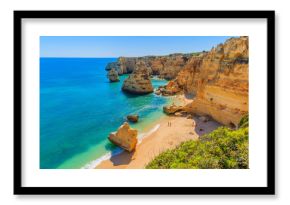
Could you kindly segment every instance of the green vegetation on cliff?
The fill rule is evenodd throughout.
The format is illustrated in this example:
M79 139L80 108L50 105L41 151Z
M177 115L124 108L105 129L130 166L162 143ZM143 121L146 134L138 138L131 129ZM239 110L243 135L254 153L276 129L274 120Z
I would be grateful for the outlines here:
M248 127L249 119L248 113L247 115L246 115L243 117L241 119L239 123L239 128L241 128Z
M221 127L207 135L201 137L201 139L196 141L191 140L183 143L174 149L163 152L149 163L146 167L148 169L196 169L244 169L248 168L248 115L241 119L238 130L232 130L225 127Z

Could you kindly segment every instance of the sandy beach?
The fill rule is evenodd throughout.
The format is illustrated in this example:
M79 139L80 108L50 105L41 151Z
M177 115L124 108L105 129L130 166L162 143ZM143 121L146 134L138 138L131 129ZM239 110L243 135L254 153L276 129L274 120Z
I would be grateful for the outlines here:
M127 168L132 169L141 169L145 167L152 159L165 150L174 148L182 142L192 139L197 140L200 136L204 134L209 133L221 125L214 121L203 122L199 118L195 117L189 119L186 117L169 116L165 116L156 122L155 126L159 124L159 128L143 137L142 142L139 143L134 151L130 153L125 151L118 155L113 156L109 159L102 162L95 169L123 169ZM187 104L190 100L186 99L182 96L176 96L177 100L182 104ZM171 125L170 127L169 122Z

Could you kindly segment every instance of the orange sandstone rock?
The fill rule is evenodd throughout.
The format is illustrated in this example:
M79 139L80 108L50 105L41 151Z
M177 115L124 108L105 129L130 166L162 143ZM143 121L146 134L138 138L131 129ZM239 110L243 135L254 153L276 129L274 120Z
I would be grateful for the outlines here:
M135 129L130 128L129 124L126 121L122 126L121 125L117 131L118 132L111 132L108 138L112 143L130 152L134 150L137 144L137 137L138 131Z
M113 68L112 69L108 71L107 77L109 78L110 82L118 82L119 80L118 72Z
M143 61L139 61L136 66L138 66L137 67L132 74L130 74L128 78L124 81L122 88L123 91L134 94L144 94L151 93L153 92L153 88L152 84L150 80L150 75L148 69Z
M184 90L184 92L194 94L195 96L193 102L186 106L187 112L195 113L201 115L209 115L214 119L219 122L226 125L233 125L237 126L239 121L244 114L248 112L248 37L241 37L239 38L232 38L214 48L210 52L198 57L191 58L186 66L177 76L176 80L180 88Z
M227 125L237 125L241 117L248 112L248 88L249 84L248 79L249 60L248 51L249 45L248 37L230 38L224 44L220 44L213 48L208 52L203 52L197 55L185 54L173 54L166 56L149 56L134 58L127 58L121 57L118 59L119 71L123 73L132 73L129 78L125 80L122 90L138 94L153 92L153 88L149 78L151 74L170 80L168 85L160 87L155 93L159 95L174 95L181 92L194 96L193 102L186 106L187 112L202 115L208 115L220 123Z
M145 63L149 72L149 74L157 75L161 78L163 78L169 80L174 79L177 75L180 70L182 70L188 59L188 54L170 54L172 55L164 56L155 56L133 57L130 58L126 57L120 57L118 60L118 64L122 73L124 74L127 73L132 73L137 68L137 64L141 61Z

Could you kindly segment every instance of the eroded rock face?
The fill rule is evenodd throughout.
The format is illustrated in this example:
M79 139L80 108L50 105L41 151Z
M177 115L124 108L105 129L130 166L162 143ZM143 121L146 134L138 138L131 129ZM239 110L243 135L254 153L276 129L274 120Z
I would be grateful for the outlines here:
M108 71L107 77L109 78L110 82L119 82L119 78L118 73L113 67L112 69Z
M135 70L136 66L137 58L131 57L133 58L129 58L122 57L118 58L118 62L120 66L120 72L123 74L129 74L133 72Z
M157 95L170 96L177 94L181 92L182 92L182 90L179 86L175 80L170 81L167 85L163 86L159 86L159 87L155 92Z
M186 106L187 112L195 113L201 115L208 115L220 123L227 125L231 125L233 124L237 126L242 116L248 112L248 37L241 37L239 38L232 38L214 48L209 52L199 57L192 57L186 66L177 76L176 80L180 88L184 90L184 92L194 94L195 98L192 103L191 103Z
M133 72L137 67L137 65L140 61L144 62L148 70L149 74L157 75L161 78L163 78L169 80L173 79L177 76L178 72L182 69L187 62L189 58L190 54L170 54L172 55L164 56L155 56L133 57L120 57L118 60L118 64L120 68L120 72L119 73L125 74L129 74Z
M184 67L178 74L175 80L175 81L178 85L178 87L186 93L192 94L195 95L197 87L197 82L196 80L197 76L194 76L201 72L203 59L207 53L203 53L198 56L194 56L190 58L188 62Z
M119 62L111 62L109 63L108 63L105 69L106 70L108 71L112 69L112 68L116 68L116 67L118 63Z
M176 78L177 74L181 71L186 64L188 60L188 58L186 54L185 55L179 54L175 54L177 55L170 55L165 59L164 60L163 67L164 68L159 71L159 77L167 80L171 80L175 78Z
M129 124L126 121L122 126L121 125L117 131L117 132L110 133L109 137L108 138L112 143L130 152L134 150L137 144L137 137L138 131L135 129L130 128Z
M157 95L174 95L182 92L194 97L194 101L186 106L186 112L193 114L203 115L207 115L219 122L226 125L237 125L242 116L248 112L248 50L249 44L248 37L241 37L237 38L232 38L228 40L223 44L218 45L208 52L203 52L194 55L188 54L174 54L166 56L149 56L137 58L118 58L121 73L129 73L133 72L123 85L123 90L133 93L140 94L145 94L153 91L149 76L152 74L172 81L165 86L160 87L156 92Z
M134 94L147 94L153 92L153 88L152 84L150 80L150 75L149 70L145 63L143 61L139 61L136 65L137 66L133 73L129 75L129 76L124 82L122 88L123 91Z
M163 106L163 112L169 115L175 114L175 113L179 112L184 111L184 107L182 106L178 106L173 104L168 106Z
M120 69L120 63L118 62L111 62L109 63L108 63L105 69L105 70L109 71L114 68L118 73L119 74L121 75L122 73Z

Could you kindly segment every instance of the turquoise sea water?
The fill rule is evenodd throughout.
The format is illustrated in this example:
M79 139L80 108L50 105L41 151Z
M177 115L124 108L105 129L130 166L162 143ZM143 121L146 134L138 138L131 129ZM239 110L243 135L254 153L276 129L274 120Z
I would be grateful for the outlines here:
M116 83L110 83L106 77L105 65L109 62L117 61L116 59L104 58L40 58L40 168L46 169L63 168L80 168L112 151L114 152L118 149L107 140L109 133L116 130L126 119L126 115L136 113L141 118L139 122L131 125L141 133L154 124L156 120L163 116L162 106L169 103L170 99L152 94L140 96L126 94L121 91L122 82L127 78L127 75L120 76L120 82ZM166 80L154 79L152 81L154 88L166 84Z

